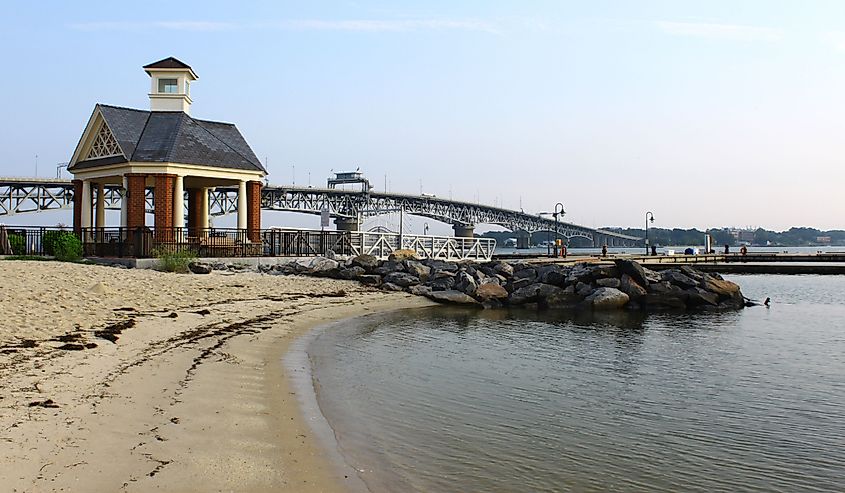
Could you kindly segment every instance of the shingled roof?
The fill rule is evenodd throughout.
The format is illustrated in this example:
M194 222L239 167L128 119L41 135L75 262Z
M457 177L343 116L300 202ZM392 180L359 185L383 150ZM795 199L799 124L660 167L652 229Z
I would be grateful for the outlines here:
M191 69L191 67L177 59L173 57L167 57L167 58L154 62L143 67L145 69L155 68L164 69Z
M195 119L183 112L148 111L98 104L97 107L125 155L76 162L69 170L81 170L120 162L163 163L180 163L230 169L267 172L234 124Z

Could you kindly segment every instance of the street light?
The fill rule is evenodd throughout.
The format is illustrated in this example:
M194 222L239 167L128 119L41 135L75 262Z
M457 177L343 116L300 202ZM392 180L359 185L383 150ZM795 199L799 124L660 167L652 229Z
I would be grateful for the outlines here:
M427 222L424 222L423 229L424 227L424 236L426 236L428 234L429 226Z
M554 250L554 255L556 258L559 254L558 250L559 228L559 218L565 214L564 207L562 203L557 203L555 206L554 219L555 217L555 230L556 234Z
M648 232L649 218L653 224L654 220L654 216L652 212L648 211L645 215L645 255L648 256L649 254L649 245Z

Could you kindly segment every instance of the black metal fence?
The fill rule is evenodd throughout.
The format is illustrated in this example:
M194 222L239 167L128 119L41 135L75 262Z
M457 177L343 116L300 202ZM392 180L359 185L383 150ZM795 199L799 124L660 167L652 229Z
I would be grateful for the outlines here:
M204 229L184 228L143 228L85 228L74 234L82 241L83 256L149 258L168 253L189 253L198 257L312 256L323 255L330 251L344 255L352 253L350 233L343 231L324 231L285 229L247 230L219 228ZM73 233L73 229L54 227L13 227L6 227L13 255L53 256L51 237L66 233Z

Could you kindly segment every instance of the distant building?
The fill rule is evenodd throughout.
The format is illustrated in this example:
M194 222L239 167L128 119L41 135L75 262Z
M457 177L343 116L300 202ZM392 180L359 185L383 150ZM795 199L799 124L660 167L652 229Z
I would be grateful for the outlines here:
M733 229L729 231L731 234L738 243L753 243L755 236L755 230L747 230Z
M819 236L817 237L816 238L816 242L820 244L831 244L832 239L831 236Z

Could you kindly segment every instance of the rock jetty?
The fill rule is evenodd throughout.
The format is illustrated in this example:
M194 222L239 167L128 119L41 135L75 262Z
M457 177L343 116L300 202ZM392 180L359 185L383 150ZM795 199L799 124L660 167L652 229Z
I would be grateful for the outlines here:
M392 291L404 291L440 302L492 308L502 307L555 308L582 310L715 310L738 309L744 307L744 299L739 286L714 273L703 273L688 266L657 272L650 270L631 260L618 259L612 264L583 263L567 265L495 261L484 263L454 262L432 259L418 260L413 255L400 253L383 261L369 255L361 255L340 261L325 257L299 258L271 266L259 266L260 271L269 274L301 275L356 280L366 285ZM196 264L190 269L194 272L204 272L228 266Z

